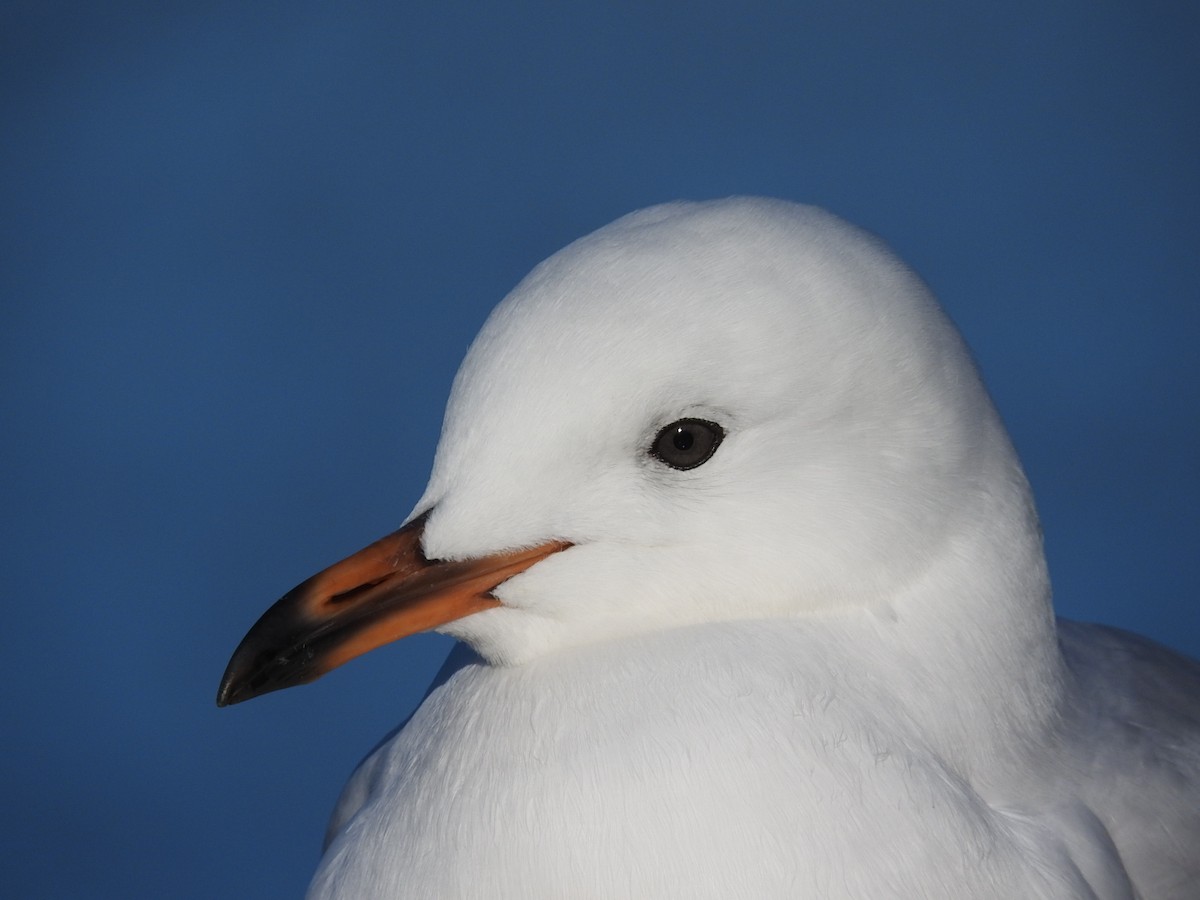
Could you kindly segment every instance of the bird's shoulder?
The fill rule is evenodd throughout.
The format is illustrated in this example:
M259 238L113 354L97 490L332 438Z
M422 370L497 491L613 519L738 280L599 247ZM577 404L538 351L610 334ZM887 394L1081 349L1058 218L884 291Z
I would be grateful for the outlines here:
M388 748L396 737L403 732L417 711L411 715L386 734L358 764L340 794L328 822L322 849L327 849L337 835L380 787L380 780L387 774L390 758ZM477 654L466 644L459 642L454 645L422 699L422 704L458 672L467 666L478 665L481 661Z
M1106 626L1059 620L1060 643L1072 680L1068 755L1079 795L1107 828L1141 896L1171 900L1196 897L1196 885L1200 883L1200 664L1149 639Z

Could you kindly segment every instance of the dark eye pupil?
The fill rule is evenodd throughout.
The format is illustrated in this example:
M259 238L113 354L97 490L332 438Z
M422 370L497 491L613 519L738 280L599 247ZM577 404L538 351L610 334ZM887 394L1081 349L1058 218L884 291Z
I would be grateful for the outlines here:
M686 470L698 467L710 459L726 434L720 425L707 420L688 418L671 423L659 432L650 448L651 455L672 468Z

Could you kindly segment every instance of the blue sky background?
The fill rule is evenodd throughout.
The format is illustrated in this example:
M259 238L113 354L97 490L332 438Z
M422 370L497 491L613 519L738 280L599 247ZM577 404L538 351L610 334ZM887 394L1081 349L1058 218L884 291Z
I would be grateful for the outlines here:
M666 4L261 3L61 2L6 2L0 12L0 483L6 636L0 685L4 803L0 863L7 896L298 897L315 865L325 820L346 775L376 740L411 711L449 646L424 635L368 656L312 686L219 711L212 700L227 658L248 626L284 589L399 524L423 488L453 371L487 312L531 266L567 242L630 210L664 200L755 193L819 203L884 236L933 286L973 346L1039 496L1060 612L1135 629L1200 655L1200 476L1200 61L1196 4L1149 2L882 3Z

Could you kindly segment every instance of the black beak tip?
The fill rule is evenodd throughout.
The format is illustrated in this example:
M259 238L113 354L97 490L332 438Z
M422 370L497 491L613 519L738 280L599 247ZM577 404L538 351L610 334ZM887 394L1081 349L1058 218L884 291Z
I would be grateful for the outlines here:
M277 643L271 640L263 646L262 636L252 631L233 655L220 682L216 698L217 707L231 706L273 692L313 681L322 673L317 655L307 643L294 644L288 652L282 653L270 649Z
M216 706L225 707L237 704L271 692L302 683L301 679L294 677L289 678L278 677L278 673L260 671L257 675L241 672L232 674L227 672L220 684L216 698Z
M256 691L252 689L253 680L242 666L234 664L240 662L235 654L221 680L216 697L216 706L221 707L230 706L252 698L263 691Z
M249 700L261 695L313 680L320 674L315 652L312 647L312 624L295 610L297 593L303 585L288 594L266 611L243 638L231 657L223 675L216 696L217 707L225 707Z
M216 696L216 703L217 707L221 708L232 705L239 702L244 698L237 696L238 693L231 681L223 678Z

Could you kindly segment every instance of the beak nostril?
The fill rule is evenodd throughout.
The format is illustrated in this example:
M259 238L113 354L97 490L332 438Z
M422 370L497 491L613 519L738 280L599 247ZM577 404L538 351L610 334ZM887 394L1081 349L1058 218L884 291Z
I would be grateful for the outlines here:
M331 595L324 603L329 606L338 606L354 600L369 592L385 580L387 576L372 580L356 586L340 593Z

